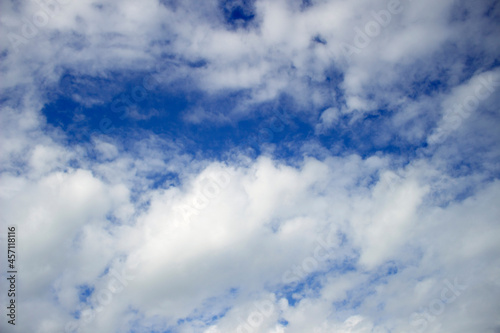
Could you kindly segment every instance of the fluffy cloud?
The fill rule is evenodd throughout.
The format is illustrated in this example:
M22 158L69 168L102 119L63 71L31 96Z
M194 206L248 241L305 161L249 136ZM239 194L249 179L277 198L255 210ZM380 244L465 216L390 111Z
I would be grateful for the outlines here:
M500 325L495 316L499 305L499 231L498 132L498 3L491 1L470 4L459 1L204 1L103 1L2 2L1 43L0 188L3 234L7 225L18 225L19 267L18 330L25 332L288 332L498 332ZM215 157L190 147L201 144L186 136L173 137L149 128L123 128L101 121L115 116L134 124L157 118L160 125L169 106L163 99L154 108L130 103L117 116L114 102L123 102L124 91L133 98L141 90L152 100L163 93L197 100L174 115L189 126L235 126L240 121L258 121L283 107L282 99L291 96L285 115L287 127L258 128L278 134L293 132L282 144L259 137L256 144L263 153L255 157L247 141ZM44 107L63 98L81 108L107 112L92 131L83 125L88 113L72 113L68 127L52 123ZM89 140L71 136L73 127ZM2 319L2 332L12 328ZM298 127L305 135L293 134Z
M132 200L130 194L139 178L129 178L142 167L138 164L115 179L105 175L106 162L91 162L84 168L39 173L36 179L5 173L1 176L4 188L17 188L14 192L3 191L2 209L5 222L18 224L23 261L21 283L24 293L20 300L20 313L37 313L31 321L20 321L20 326L29 331L63 331L65 327L80 327L81 331L136 329L143 332L177 326L179 331L233 331L248 325L256 331L272 330L289 332L343 330L347 332L404 331L426 325L431 329L458 331L457 315L464 331L493 323L463 309L484 295L495 292L498 251L495 240L499 232L497 221L499 213L494 203L500 189L497 182L482 187L467 199L441 207L433 197L437 189L429 184L429 175L444 176L425 160L391 170L389 157L362 158L352 155L324 159L306 158L295 167L264 156L253 162L209 163L197 170L183 171L185 180L180 187L162 187L142 192L140 200ZM67 153L62 145L53 144L34 149L27 158L37 170L55 170L59 159ZM443 315L436 316L431 308L427 318L423 312L447 285L443 281L453 282L455 278L467 287L455 302L443 305ZM116 163L127 156L118 157L112 144L97 141L94 148ZM320 261L314 253L327 234L331 233L327 261ZM82 303L82 285L92 289L92 295ZM484 300L492 310L499 305L492 296ZM255 306L260 302L270 308L269 314ZM283 274L294 271L291 282ZM214 317L223 316L217 323L212 323Z

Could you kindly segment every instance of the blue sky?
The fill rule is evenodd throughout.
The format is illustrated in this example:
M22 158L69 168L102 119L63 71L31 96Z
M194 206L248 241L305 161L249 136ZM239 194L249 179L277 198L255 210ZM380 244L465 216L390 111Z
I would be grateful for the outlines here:
M15 327L1 320L1 332L173 332L177 333L414 332L499 332L500 268L500 213L497 202L500 197L500 93L500 6L497 1L325 0L232 0L16 1L0 4L0 87L0 192L2 240L9 224L19 226L19 271L18 322ZM2 303L9 302L2 290Z

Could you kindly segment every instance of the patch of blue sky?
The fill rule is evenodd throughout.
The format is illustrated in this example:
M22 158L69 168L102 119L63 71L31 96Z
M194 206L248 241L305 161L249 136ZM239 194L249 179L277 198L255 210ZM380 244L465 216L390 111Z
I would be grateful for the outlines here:
M311 0L302 0L301 3L301 9L303 10L313 6L313 1Z
M106 216L106 220L112 224L113 225L117 225L121 224L121 222L115 215L111 214L107 214Z
M89 300L93 293L95 289L93 286L90 286L85 284L83 285L78 286L79 294L79 299L80 303L88 303Z
M400 267L401 265L392 261L389 261L382 265L374 272L370 276L367 282L371 285L383 284L387 284L389 279L393 276L397 274L404 268Z
M328 265L326 271L325 269L325 274L338 274L338 275L356 271L357 269L357 263L360 257L359 252L353 251L353 253L348 257L334 261L327 261Z
M146 178L152 182L152 185L149 187L155 189L162 188L166 188L178 186L180 183L179 175L176 173L170 172L166 172L168 173L156 173L147 175Z
M328 44L327 43L326 39L322 38L321 35L316 35L313 39L314 42L324 45Z
M291 286L287 286L282 289L275 292L278 298L286 298L290 306L295 306L298 301L302 298L300 295L306 287L306 283L305 282L301 282Z
M448 83L438 78L442 77L446 77L445 73L443 72L437 75L427 76L419 80L414 81L413 80L406 93L406 96L411 99L418 99L424 96L432 96L437 95L448 89Z
M345 99L342 87L342 82L344 81L345 75L339 65L332 62L324 71L324 80L323 85L330 91L335 94L331 94L331 103L338 107L339 106L345 105Z
M105 276L109 273L110 267L110 265L107 265L103 271L103 272L98 275L98 278L101 278Z
M326 259L324 266L320 267L318 270L306 275L303 279L289 284L284 287L285 290L299 288L301 284L306 283L306 285L317 280L318 281L326 277L333 276L339 276L351 272L357 271L357 263L360 256L359 251L353 250L342 258L332 259ZM347 247L349 242L345 235L339 232L340 242L340 247ZM298 275L293 275L296 277Z
M110 236L115 237L116 233L119 228L119 227L123 225L125 221L122 220L115 216L111 214L107 214L106 219L107 223L103 225L103 230L107 232ZM107 267L105 271L104 275L108 273L109 267Z
M447 159L447 164L445 165L446 171L451 180L442 179L438 179L430 184L435 190L429 196L439 207L444 208L453 203L461 202L472 196L485 186L500 177L500 171L499 171L484 164L484 154L487 154L484 147L472 147L477 149L466 148L463 144L460 151L451 144L442 147L442 149L450 149L445 153L454 155ZM458 180L475 175L478 177L476 182L472 183L455 183L452 179ZM500 157L488 156L489 160L500 162ZM491 133L493 138L496 135Z
M176 91L159 91L142 89L142 80L148 73L130 75L115 75L116 80L86 77L78 77L68 72L61 81L58 97L44 107L42 111L47 118L47 123L64 130L70 140L80 143L94 133L105 134L123 139L134 137L133 133L139 133L143 130L167 137L184 139L186 151L194 153L204 152L208 156L219 158L232 147L249 148L257 155L262 154L262 148L269 144L276 145L276 155L285 158L296 153L291 148L293 143L315 138L310 119L304 118L290 97L283 96L271 105L258 105L250 112L251 116L231 124L207 122L202 119L194 123L185 121L193 108L202 107L204 112L217 118L227 113L245 99L245 91L233 92L210 97L197 93L180 94ZM395 141L372 146L370 137L377 134L372 128L377 126L376 122L382 122L380 115L373 115L347 132L335 128L325 135L320 136L319 140L326 148L333 142L342 142L346 150L355 150L367 156L378 150L400 152L402 146L408 151L414 151L415 147L404 147L404 143ZM339 72L332 70L327 79L326 85L332 85L343 77ZM278 109L279 115L273 114ZM103 89L110 85L114 87Z
M415 157L418 153L418 149L426 147L426 143L422 141L414 142L410 142L402 138L398 133L398 129L395 129L390 123L390 115L388 111L380 110L375 114L366 115L363 120L349 124L350 116L345 115L340 117L339 124L316 138L323 147L330 149L334 155L355 153L364 158L372 156L375 154L385 154L392 155L399 160L407 163Z
M134 333L142 333L146 332L151 333L175 333L179 331L174 328L176 327L175 323L171 323L164 317L157 315L151 317L147 317L136 309L129 309L129 314L133 315L128 324L131 329L127 332Z
M105 134L115 138L125 146L129 145L142 136L146 137L150 131L166 138L181 140L186 153L198 154L202 152L204 156L209 156L213 159L221 157L229 150L235 147L253 149L257 155L261 153L262 146L266 144L278 144L303 139L312 132L312 127L299 119L284 124L280 117L290 117L282 111L278 114L266 115L259 115L253 118L242 120L236 124L212 124L205 122L195 124L184 121L183 117L187 109L195 107L198 101L189 106L186 96L169 95L168 93L149 93L147 98L135 104L127 102L123 103L128 98L122 94L107 103L86 107L64 96L45 106L42 111L47 118L47 123L66 132L69 142L79 144L90 139L90 134ZM162 110L154 116L148 119L136 119L126 116L129 108L138 108L134 112L141 114L141 110ZM222 101L222 97L205 104L205 109L213 108L218 114L222 114L225 110L221 109ZM225 103L225 108L230 108L235 105L240 96L234 96L229 97L230 103ZM142 111L146 118L148 111ZM108 120L102 127L104 118Z
M224 159L230 150L236 148L242 150L254 157L268 151L267 146L274 145L274 156L284 160L297 158L302 142L313 141L328 149L334 154L357 153L364 157L379 153L391 154L407 161L414 159L422 148L426 148L425 140L410 142L398 134L402 129L390 128L390 119L394 111L381 109L366 116L362 121L350 123L350 116L344 115L339 120L339 124L319 136L314 134L313 122L300 112L291 97L285 95L273 102L254 106L247 116L234 122L198 120L194 122L187 121L194 109L200 108L213 119L222 119L248 95L244 90L222 93L212 97L196 92L184 92L152 89L141 95L142 80L150 73L146 72L138 73L110 73L106 79L67 73L61 81L58 94L42 110L49 125L63 130L67 135L69 143L81 144L93 134L105 134L115 138L126 146L147 136L151 132L168 139L181 141L186 153L214 159ZM426 77L414 83L412 90L419 96L446 88L445 82ZM342 73L332 67L324 84L329 89L339 89L336 83L342 80ZM343 97L340 91L336 91L335 103L342 105ZM153 183L153 187L160 186L161 180ZM404 126L412 128L413 121ZM432 130L429 119L428 131Z
M255 0L220 0L220 7L224 20L224 22L228 29L233 29L248 28L250 24L254 21L255 15Z
M316 272L308 275L306 278L299 282L294 283L287 285L282 288L278 290L274 291L278 298L286 298L290 306L295 306L301 299L306 298L316 298L320 296L320 292L322 288L322 279L325 273L321 272Z
M285 327L288 326L289 322L286 320L282 318L280 318L279 320L278 318L278 323L283 326Z
M346 296L343 300L334 302L332 304L337 312L355 310L361 306L366 298L372 295L377 294L373 286L359 286L356 288L350 290L346 292Z
M227 313L231 308L232 307L228 307L221 310L221 311L214 314L212 311L207 311L205 310L201 312L197 315L187 316L189 317L178 319L177 321L177 325L181 325L185 323L198 322L202 322L206 325L212 325L216 323L226 315Z
M73 318L78 320L79 318L80 320L81 312L82 311L77 310L76 311L70 312L70 314Z
M239 288L229 288L226 293L218 296L212 297L206 299L201 303L200 307L196 308L188 317L177 319L177 325L182 325L186 323L199 322L203 322L205 326L212 325L216 323L226 315L231 308L228 304L238 296L239 292Z
M87 87L90 80L96 88L88 89L84 87L70 88L44 107L42 111L47 118L47 123L61 128L72 138L79 141L89 138L90 134L97 133L125 135L130 131L139 128L150 130L159 134L167 132L180 122L178 118L180 111L186 109L186 101L185 96L180 97L170 94L147 91L142 87L141 77L130 80L119 87L115 87L114 91L104 96L96 94L93 90L100 90L103 85L107 85L109 80L103 80L99 78L86 79L83 84ZM123 80L122 76L115 79Z
M461 72L455 73L457 75L455 85L464 83L470 79L474 76L479 72L490 71L495 69L500 66L500 59L496 58L486 58L476 50L472 49L468 50L465 54L456 49L452 47L443 57L450 58L460 57L462 65Z
M112 98L119 90L122 83L131 79L131 72L119 71L109 71L103 75L97 76L88 74L84 74L74 69L70 70L63 68L56 70L62 73L56 88L52 87L46 92L50 100L54 100L58 97L65 96L69 98L77 100L84 105L90 105L93 101L98 102Z

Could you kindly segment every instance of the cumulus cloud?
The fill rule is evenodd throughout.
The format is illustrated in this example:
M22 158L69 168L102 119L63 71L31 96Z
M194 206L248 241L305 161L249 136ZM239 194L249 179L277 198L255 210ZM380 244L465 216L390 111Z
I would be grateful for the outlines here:
M387 331L391 328L403 331L413 328L408 318L415 312L427 321L418 311L439 295L444 279L451 281L456 278L470 286L457 303L467 304L484 291L484 283L495 285L496 237L498 212L493 204L500 188L496 182L481 189L467 200L442 208L434 203L424 170L434 166L424 161L391 170L388 157L362 158L353 155L320 160L307 158L296 168L264 156L251 163L209 163L199 171L185 171L186 182L180 187L162 187L144 192L142 200L132 201L133 180L123 181L134 173L123 173L117 182L103 173L106 164L97 161L89 164L87 169L77 168L40 175L37 179L26 179L27 175L2 175L3 187L16 187L15 193L3 193L3 217L11 223L19 220L24 261L22 267L25 292L19 311L38 314L32 321L19 324L27 330L64 330L64 324L76 325L82 332L109 329L148 331L178 325L180 331L234 331L241 325L259 324L254 330L276 329L292 332L308 330ZM483 324L454 304L447 305L439 321L441 329L457 325L453 313L460 316L464 330ZM36 147L27 159L38 161L33 167L49 171L47 164L57 164L57 155L64 155L64 148L54 144L47 159ZM339 240L332 243L326 262L315 259L315 249L325 234L333 231ZM273 313L248 318L255 310L255 301L272 303ZM95 148L110 159L118 159L114 145L97 141ZM85 303L79 300L80 286L91 286L95 292ZM291 284L282 276L295 266L300 266ZM123 284L121 292L110 292L110 281ZM296 288L297 283L305 284L289 297L286 290ZM212 316L224 316L216 325L211 323ZM386 314L384 321L377 321L381 312ZM338 315L325 321L332 311ZM79 319L72 318L72 313L79 313Z
M499 218L498 79L498 2L487 1L471 4L461 1L188 1L60 1L2 2L0 124L0 188L3 241L8 224L18 226L19 273L18 320L15 330L26 332L367 332L498 332L500 325L495 316L499 305ZM2 305L9 301L4 289L6 272L2 272ZM14 331L3 317L1 331ZM204 141L217 143L203 152ZM202 136L212 125L216 129L207 136ZM247 125L256 126L248 138Z

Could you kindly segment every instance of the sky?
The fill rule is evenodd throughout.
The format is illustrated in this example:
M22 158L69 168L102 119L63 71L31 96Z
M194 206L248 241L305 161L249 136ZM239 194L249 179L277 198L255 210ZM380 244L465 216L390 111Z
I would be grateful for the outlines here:
M2 332L67 333L77 332L136 333L295 333L500 332L500 67L500 2L492 0L467 1L461 0L140 0L1 0L0 7L0 208ZM8 324L7 226L16 226L16 325Z

